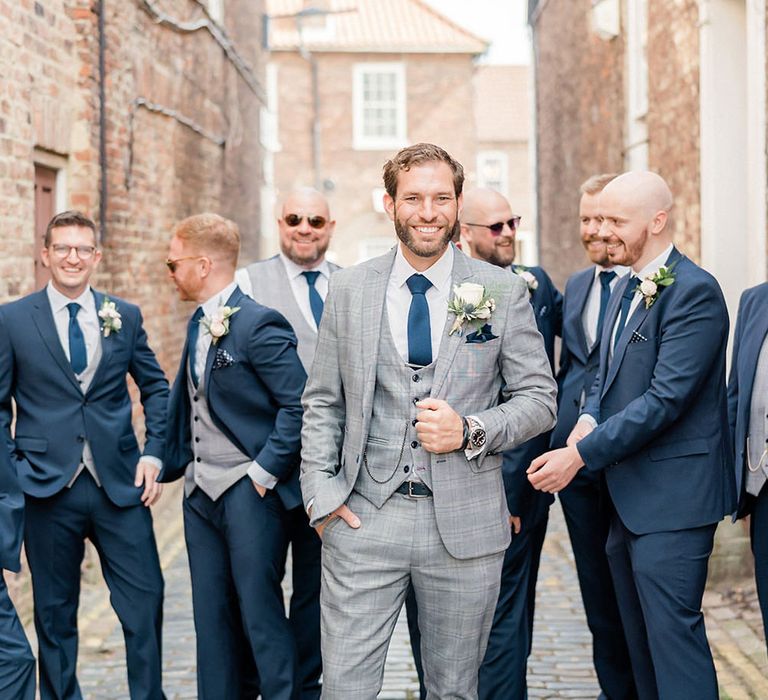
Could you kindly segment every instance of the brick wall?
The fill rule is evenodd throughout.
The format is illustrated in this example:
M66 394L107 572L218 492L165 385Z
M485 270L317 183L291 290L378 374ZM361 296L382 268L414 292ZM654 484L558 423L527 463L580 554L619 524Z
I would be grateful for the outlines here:
M317 53L319 81L321 130L321 180L331 180L334 188L327 193L337 226L330 252L340 264L347 265L357 262L360 253L359 242L366 237L381 236L395 238L391 223L385 214L373 212L371 191L382 186L382 166L395 150L365 151L353 149L352 78L353 65L358 62L404 61L406 66L407 111L408 119L407 132L408 142L429 141L440 145L466 166L470 181L474 176L476 146L472 105L472 61L469 55L410 55ZM279 92L279 139L282 149L275 155L275 180L278 197L295 186L313 184L311 127L312 121L311 83L308 63L295 52L275 52L271 59L277 64Z
M623 166L623 115L624 111L623 60L624 45L621 37L608 41L600 38L591 30L589 15L591 0L549 0L534 25L534 38L538 174L537 179L541 263L561 288L570 273L588 264L578 239L578 186L593 173L622 170Z

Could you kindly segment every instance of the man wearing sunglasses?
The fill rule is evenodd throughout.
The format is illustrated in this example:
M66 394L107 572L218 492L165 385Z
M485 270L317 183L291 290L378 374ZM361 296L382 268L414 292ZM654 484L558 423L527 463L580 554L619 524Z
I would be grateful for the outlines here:
M239 286L257 301L282 313L292 326L298 341L297 352L306 372L310 371L314 357L319 323L328 289L329 276L339 267L325 259L325 255L336 223L330 217L328 201L320 192L311 188L299 188L288 194L282 205L281 214L277 221L280 239L280 253L272 258L254 263L236 273ZM291 544L292 566L292 590L289 619L296 641L303 700L314 700L320 697L320 678L322 667L320 644L320 587L321 541L314 529L310 527L306 512L301 508L290 511L288 533Z
M147 341L139 309L129 302L93 290L89 282L101 259L94 222L77 211L57 214L47 226L41 260L51 273L51 282L43 289L0 308L0 423L26 498L25 548L32 578L35 622L39 647L40 698L81 698L76 675L77 653L77 612L85 538L95 544L113 607L124 630L130 697L161 700L161 634L163 583L149 508L160 496L162 486L157 481L164 456L168 383ZM144 414L145 442L141 451L132 424L132 406L125 375L130 374L139 389ZM15 433L11 433L14 399L16 404Z
M501 587L488 646L479 677L479 695L480 699L507 698L511 700L525 697L527 657L530 653L532 636L536 583L541 552L546 532L549 506L554 497L534 490L526 478L525 471L532 458L548 448L550 433L544 433L515 448L504 453L502 469L508 506L511 514L512 539L506 553L502 572ZM464 251L474 258L480 259L518 274L526 281L537 326L542 336L551 371L554 372L555 336L561 335L562 321L562 297L545 271L539 267L526 268L514 265L516 254L516 234L521 218L515 215L505 197L492 189L476 189L466 193L461 218L461 233Z

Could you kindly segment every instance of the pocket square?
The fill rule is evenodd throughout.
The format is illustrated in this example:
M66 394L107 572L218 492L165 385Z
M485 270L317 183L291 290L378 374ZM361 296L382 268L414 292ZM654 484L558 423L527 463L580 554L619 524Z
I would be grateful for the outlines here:
M480 330L469 334L466 337L466 343L484 343L499 337L492 333L492 328L490 324L485 324Z
M633 332L630 338L629 343L635 343L646 342L648 339L644 336L636 331Z
M217 348L212 368L214 370L228 367L234 364L235 362L234 358L229 354L227 350L221 348Z

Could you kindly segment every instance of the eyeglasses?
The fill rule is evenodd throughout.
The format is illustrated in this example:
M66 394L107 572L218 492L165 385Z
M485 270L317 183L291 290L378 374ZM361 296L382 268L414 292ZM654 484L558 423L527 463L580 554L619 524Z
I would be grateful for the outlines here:
M519 225L521 218L520 216L515 216L505 222L499 222L489 225L465 222L465 225L474 226L479 226L489 228L493 236L497 236L500 235L505 224L508 225L511 230L515 231Z
M165 263L171 273L175 273L179 262L187 260L200 259L206 256L188 256L175 259L166 259Z
M64 244L55 244L49 247L56 258L66 259L70 254L73 249L76 253L77 257L81 260L88 260L93 256L97 248L93 246L72 246Z
M306 218L307 221L310 227L314 229L318 229L322 228L326 225L327 221L325 217L319 215L301 216L294 214L288 214L283 217L283 219L288 226L295 227L299 225Z

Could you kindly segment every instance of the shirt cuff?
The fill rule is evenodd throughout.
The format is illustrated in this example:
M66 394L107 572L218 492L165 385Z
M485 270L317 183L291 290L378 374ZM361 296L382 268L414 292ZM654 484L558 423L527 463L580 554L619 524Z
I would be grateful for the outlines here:
M163 465L162 460L154 456L147 455L141 457L140 461L148 463L155 467L156 469L161 470Z
M264 469L254 460L247 471L247 475L257 484L267 489L274 489L278 482L278 478L271 474Z
M476 458L482 454L485 450L485 443L483 446L476 448L472 448L468 445L464 452L467 460L470 460ZM483 422L475 416L466 416L466 418L470 418L481 428L485 431L485 426Z
M585 422L589 424L593 429L597 428L598 424L597 420L591 415L586 413L582 413L578 418L577 422Z

